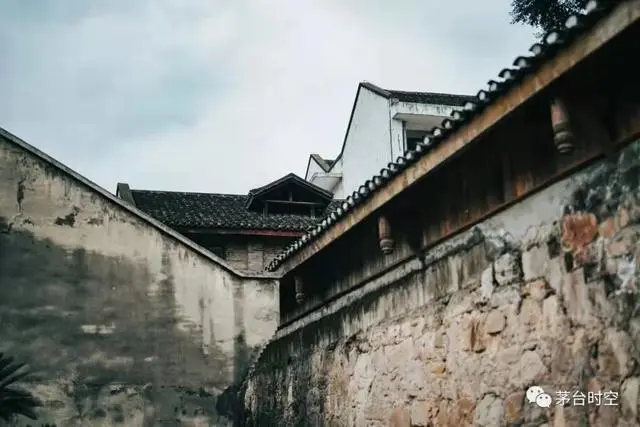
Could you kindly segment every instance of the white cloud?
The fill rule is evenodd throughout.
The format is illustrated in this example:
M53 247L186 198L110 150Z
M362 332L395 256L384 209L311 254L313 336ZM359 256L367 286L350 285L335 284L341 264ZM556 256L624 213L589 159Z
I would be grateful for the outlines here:
M0 112L10 118L3 125L112 191L117 181L127 181L135 188L222 192L245 192L291 171L303 174L308 154L314 151L331 158L339 153L358 81L366 80L394 89L474 93L517 55L525 52L532 39L530 30L509 25L509 0L482 2L399 1L392 3L377 0L329 1L261 0L246 2L191 1L187 10L181 0L147 1L129 7L94 10L69 25L48 24L46 32L25 42L13 37L15 61L11 97L0 102ZM18 69L28 65L50 68Z

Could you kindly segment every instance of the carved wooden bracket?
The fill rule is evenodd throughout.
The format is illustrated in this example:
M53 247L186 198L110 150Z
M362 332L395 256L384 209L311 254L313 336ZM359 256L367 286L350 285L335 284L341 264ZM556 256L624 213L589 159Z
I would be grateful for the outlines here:
M302 278L298 276L294 276L295 292L295 299L298 304L302 304L305 300L304 288Z
M393 252L394 246L394 241L391 234L391 230L390 225L388 219L384 216L380 216L378 222L378 228L379 242L380 248L383 254L387 255Z
M564 101L560 98L556 98L551 101L551 119L554 138L554 143L557 149L560 154L570 154L574 151L576 142L574 133L572 129L566 105Z

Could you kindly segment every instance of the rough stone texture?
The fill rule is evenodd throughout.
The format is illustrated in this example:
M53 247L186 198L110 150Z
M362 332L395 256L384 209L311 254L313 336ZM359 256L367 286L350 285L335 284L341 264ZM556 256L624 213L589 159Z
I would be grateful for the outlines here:
M515 246L495 250L496 244L463 245L464 235L444 243L459 250L446 252L439 260L428 254L407 263L421 265L417 270L400 265L394 270L412 273L387 275L374 280L326 308L322 315L283 329L265 349L241 393L244 404L239 416L243 425L412 426L639 426L640 308L636 264L640 255L640 143L635 143L622 152L617 163L599 163L547 189L479 225L483 232L514 235ZM535 383L554 396L556 391L619 392L618 406L555 406L540 409L526 401L525 390ZM542 222L522 224L520 212L556 212ZM467 287L457 286L459 270L467 273L464 283L476 283ZM506 224L507 230L490 230L498 224ZM564 205L557 203L561 194Z
M45 402L37 426L54 423L58 426L146 426L227 425L231 422L216 410L217 396L243 376L255 351L272 336L277 320L277 289L273 280L243 278L182 243L53 166L0 136L0 350L30 365L34 373L29 383L23 384Z

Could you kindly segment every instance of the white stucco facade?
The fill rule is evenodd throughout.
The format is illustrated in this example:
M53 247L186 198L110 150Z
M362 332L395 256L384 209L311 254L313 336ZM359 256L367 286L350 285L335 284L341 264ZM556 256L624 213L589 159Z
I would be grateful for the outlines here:
M308 165L305 179L310 182L333 193L336 199L345 198L391 162L395 160L407 150L407 132L417 133L429 131L438 125L458 107L437 104L399 101L384 90L369 84L360 83L341 152L328 171L311 156Z

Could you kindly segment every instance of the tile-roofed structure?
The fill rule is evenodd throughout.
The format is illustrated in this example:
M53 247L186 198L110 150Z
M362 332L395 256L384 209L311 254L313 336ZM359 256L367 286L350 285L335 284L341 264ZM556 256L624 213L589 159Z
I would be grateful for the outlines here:
M145 190L131 189L130 192L135 206L167 225L176 228L199 228L220 229L305 231L315 224L323 217L338 205L341 201L333 201L330 194L294 175L290 174L270 184L250 190L248 194L230 194L187 192ZM296 213L266 213L262 210L252 210L250 204L256 195L269 188L293 182L320 195L327 203L320 202L316 215L308 215Z
M138 208L167 225L175 227L239 229L304 231L318 222L318 218L291 214L265 214L248 210L246 206L249 199L249 195L221 194L139 190L130 190ZM340 201L332 201L329 205L329 210L336 207Z
M118 183L117 195L152 217L229 261L241 270L255 271L249 260L266 258L259 251L264 251L268 262L275 253L295 238L301 236L340 204L341 200L332 200L331 194L293 174L288 174L282 178L261 187L250 190L247 194L228 194L130 189L128 184Z
M267 266L267 271L273 271L281 266L281 264L322 235L344 216L352 211L375 193L379 191L397 175L445 141L451 135L469 122L511 89L515 87L527 76L533 74L544 64L549 63L561 49L570 45L576 38L590 29L604 17L619 2L608 0L590 0L585 6L583 14L570 16L567 20L564 28L548 31L540 42L532 44L529 51L532 55L516 57L511 67L506 68L499 72L497 80L489 80L487 88L479 91L476 96L465 102L462 110L456 110L427 136L416 148L406 152L365 182L342 202L338 208L306 234L290 245ZM391 96L390 92L369 83L360 83L371 89L386 92Z

